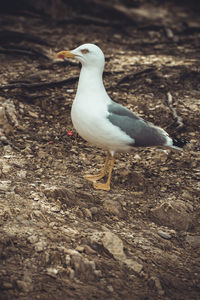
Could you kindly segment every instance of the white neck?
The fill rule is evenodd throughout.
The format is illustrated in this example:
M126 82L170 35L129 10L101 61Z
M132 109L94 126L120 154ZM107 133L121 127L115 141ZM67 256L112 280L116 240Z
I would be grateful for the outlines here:
M104 95L105 97L105 93L107 95L103 82L102 77L103 70L95 67L89 66L82 66L79 78L78 86L76 96L76 98L84 98L84 96L94 95L95 97Z

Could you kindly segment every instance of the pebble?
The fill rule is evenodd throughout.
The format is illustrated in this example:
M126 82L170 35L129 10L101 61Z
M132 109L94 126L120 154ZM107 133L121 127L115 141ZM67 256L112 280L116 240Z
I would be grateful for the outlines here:
M37 202L38 201L40 200L39 197L38 198L37 196L32 199Z
M65 262L67 266L69 266L71 261L70 255L68 253L65 257Z
M102 271L100 270L94 270L94 273L96 277L102 277Z
M89 246L90 245L86 245L85 244L84 249L87 254L96 254L96 251Z
M32 235L28 237L28 241L32 244L34 244L38 242L38 236L34 235Z
M84 252L84 247L79 245L80 246L78 246L74 249L77 250L79 252Z
M153 218L154 222L158 223L160 225L170 227L176 230L182 230L187 231L191 226L193 220L193 216L186 210L190 210L189 209L183 201L177 200L175 201L166 201L156 207L151 209L151 214Z
M50 222L49 225L50 228L56 228L56 222Z
M137 153L134 157L135 160L140 160L141 158Z
M20 280L17 280L16 283L19 289L26 293L27 293L31 291L32 291L33 287L31 283L29 282L24 281Z
M6 137L7 136L2 135L1 137L0 135L0 141L4 143L7 143L8 141Z
M29 111L29 114L31 117L38 118L38 116L39 116L37 112L33 112Z
M160 231L157 232L159 236L163 238L164 239L168 240L171 239L171 235L170 234L160 230Z
M160 278L154 277L156 276L152 276L151 275L150 280L154 285L156 287L157 291L160 296L163 296L165 293L161 285L161 283L159 279Z
M125 264L136 273L140 273L142 271L143 267L143 265L139 263L138 262L131 259L127 259L123 262L127 263Z
M3 125L6 121L7 118L6 117L5 108L4 107L0 107L0 124Z
M25 170L21 170L17 172L18 177L22 178L20 179L25 179L27 175L27 172Z
M86 258L83 257L80 253L76 251L77 253L71 255L71 266L75 272L75 274L78 278L82 279L93 280L96 275L95 274L96 266L94 261L91 261Z
M49 267L51 268L47 268L47 273L50 277L51 276L55 278L58 273L58 270L55 268Z
M83 212L85 216L86 217L90 219L92 219L92 215L91 211L87 208L86 207L83 211Z
M60 212L60 207L56 206L52 206L54 207L51 207L51 211L54 212Z
M11 158L11 155L5 155L2 157L7 159Z
M10 184L9 186L10 181L9 184L6 180L5 182L2 181L1 185L0 183L0 191L6 192L7 191L10 189Z
M45 241L41 241L39 242L35 245L35 249L37 252L41 252L46 248L47 244Z
M105 249L117 260L124 260L126 257L124 252L124 248L122 240L116 235L109 231L107 233L106 231L102 239L102 243Z
M193 235L195 236L191 235L187 235L185 241L186 239L186 241L191 247L196 248L200 248L200 235Z
M11 166L7 164L4 164L2 169L2 173L6 175L7 174L11 172Z
M97 214L98 210L98 208L96 207L92 207L90 210L92 214L93 215Z
M119 217L122 217L123 213L122 207L120 203L116 201L112 200L105 200L103 204L104 210L107 211L107 212Z
M2 284L4 289L12 289L13 287L12 283L10 282L3 282Z
M113 291L114 293L114 290L112 286L110 285L108 285L107 288L108 291L112 293Z
M4 145L4 151L8 153L14 152L13 151L13 150L11 146L10 145L6 145L5 147Z
M114 34L113 37L117 39L120 39L121 41L122 37L120 34Z
M75 271L70 267L68 269L69 278L72 279L74 279L75 275Z

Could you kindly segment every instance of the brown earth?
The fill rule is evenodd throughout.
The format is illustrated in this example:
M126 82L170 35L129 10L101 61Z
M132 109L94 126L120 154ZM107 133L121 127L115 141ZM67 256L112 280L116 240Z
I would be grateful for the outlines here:
M0 49L0 76L1 80L0 95L0 179L0 299L49 299L147 299L198 299L200 290L199 229L200 155L199 130L200 78L200 21L198 11L186 6L169 6L162 6L158 16L144 24L139 20L137 24L119 26L106 24L82 22L59 22L34 14L2 14L0 22L3 45ZM60 61L55 58L55 53L60 50L73 48L85 42L97 43L106 55L105 85L111 98L136 112L142 117L164 128L172 136L183 137L191 142L181 151L150 148L136 149L130 154L118 154L112 180L111 191L107 192L97 190L82 177L86 173L95 172L102 167L104 156L103 151L90 146L77 135L71 123L70 109L75 94L80 65L73 61ZM8 31L16 32L9 35ZM170 95L173 101L170 105Z

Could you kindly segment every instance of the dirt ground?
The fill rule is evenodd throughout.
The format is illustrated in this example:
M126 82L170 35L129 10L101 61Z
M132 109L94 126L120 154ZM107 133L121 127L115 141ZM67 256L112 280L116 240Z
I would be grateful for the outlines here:
M118 26L91 22L58 22L35 14L2 14L0 34L2 45L0 49L0 155L0 300L21 299L25 300L82 299L141 299L146 300L163 299L168 300L182 299L187 300L198 299L200 291L200 259L199 255L200 241L199 205L200 185L200 134L199 130L200 100L200 23L199 12L186 6L162 6L158 16L149 22ZM74 48L86 42L95 43L105 52L106 62L104 80L108 93L115 101L128 107L142 117L162 127L173 137L186 138L189 142L182 151L150 148L136 149L130 154L118 154L113 174L110 192L95 190L90 182L83 179L84 173L94 173L102 167L105 152L89 145L76 134L70 119L71 104L75 95L80 66L74 60L62 61L55 58L56 51Z

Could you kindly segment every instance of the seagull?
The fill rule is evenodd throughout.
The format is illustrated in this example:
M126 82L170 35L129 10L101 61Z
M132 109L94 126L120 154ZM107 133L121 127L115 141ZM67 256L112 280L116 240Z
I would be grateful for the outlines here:
M129 152L135 147L166 146L180 149L177 140L172 139L165 130L146 121L125 107L113 101L108 95L104 86L102 77L104 68L105 60L102 50L96 45L87 43L80 46L73 50L67 51L61 51L57 54L57 58L76 58L82 65L76 95L72 105L71 114L72 124L81 137L90 143L96 146L106 150L107 153L104 165L100 173L95 175L84 175L86 179L93 182L94 188L102 190L109 191L110 189L112 170L114 165L115 155L118 152ZM107 181L104 183L96 182L108 174Z

